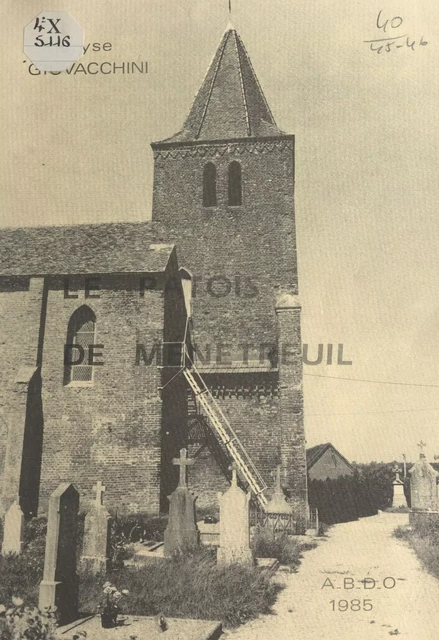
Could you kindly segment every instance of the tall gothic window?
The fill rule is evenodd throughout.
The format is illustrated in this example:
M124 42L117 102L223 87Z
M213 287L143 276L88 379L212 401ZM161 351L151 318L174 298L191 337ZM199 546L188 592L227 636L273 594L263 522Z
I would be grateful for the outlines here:
M229 206L238 206L242 205L242 175L240 162L234 161L229 165L228 176L228 202Z
M73 313L69 322L67 334L67 340L64 363L65 365L65 383L74 382L91 382L93 379L93 365L89 363L89 346L95 343L96 325L96 318L94 312L87 306L82 306Z
M216 166L210 162L205 165L203 175L203 207L211 207L216 206L217 202L216 187Z

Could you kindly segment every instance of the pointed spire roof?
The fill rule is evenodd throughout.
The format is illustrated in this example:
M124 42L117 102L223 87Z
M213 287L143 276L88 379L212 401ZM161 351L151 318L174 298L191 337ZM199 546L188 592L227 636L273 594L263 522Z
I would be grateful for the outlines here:
M202 84L197 94L181 131L163 142L178 142L276 136L284 135L277 126L258 81L243 42L233 26L229 23Z

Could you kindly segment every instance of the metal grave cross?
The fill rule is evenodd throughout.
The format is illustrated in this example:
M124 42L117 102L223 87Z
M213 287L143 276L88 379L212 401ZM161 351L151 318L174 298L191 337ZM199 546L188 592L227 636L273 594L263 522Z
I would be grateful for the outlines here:
M93 489L96 493L96 504L100 507L103 503L103 493L105 492L106 488L107 487L103 486L101 481L98 481L94 487L93 485Z
M178 487L187 487L186 476L186 467L194 464L195 460L187 458L187 449L183 447L180 451L180 458L174 458L172 461L174 465L179 465L180 467L179 483Z

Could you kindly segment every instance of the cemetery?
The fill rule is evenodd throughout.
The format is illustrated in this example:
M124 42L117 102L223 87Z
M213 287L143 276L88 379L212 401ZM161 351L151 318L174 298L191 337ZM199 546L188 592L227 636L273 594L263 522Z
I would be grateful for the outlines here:
M183 639L218 638L223 628L240 625L261 614L269 613L281 587L275 576L281 564L285 570L296 571L303 551L312 547L313 543L288 534L292 513L280 487L280 467L276 468L271 500L268 505L266 521L261 525L255 515L251 516L251 495L241 488L236 467L232 467L232 477L229 489L219 494L217 515L197 515L195 496L187 485L187 467L193 463L184 447L173 463L179 467L179 484L169 497L169 516L160 518L112 517L105 506L106 487L98 480L93 487L95 500L82 507L77 489L70 483L61 483L49 498L48 518L34 518L26 522L18 502L14 502L5 515L2 540L0 600L0 628L5 639L8 628L19 623L39 626L37 638L81 637L78 633L86 633L87 637L110 638L115 630L126 626L127 637L154 637L167 627Z
M217 511L197 510L197 497L188 485L187 470L194 462L184 447L172 462L179 471L178 485L169 496L169 515L151 518L146 514L119 515L110 513L105 506L107 489L98 479L93 486L94 500L81 505L80 495L72 483L62 482L50 496L47 517L25 518L18 501L14 501L4 516L1 535L0 637L6 640L16 637L79 639L85 637L105 640L109 638L161 638L163 633L184 640L218 639L225 629L234 628L271 613L284 586L279 572L297 572L303 552L317 546L322 525L314 515L312 538L290 534L294 529L292 510L282 490L280 465L272 472L273 483L265 512L255 509L251 494L243 489L237 468L233 464L229 488L217 494ZM398 464L381 464L386 508L377 514L409 517L409 526L398 526L393 535L409 543L426 569L439 579L439 506L437 484L439 474L422 451L417 462L404 468L404 478ZM12 635L20 632L34 635Z

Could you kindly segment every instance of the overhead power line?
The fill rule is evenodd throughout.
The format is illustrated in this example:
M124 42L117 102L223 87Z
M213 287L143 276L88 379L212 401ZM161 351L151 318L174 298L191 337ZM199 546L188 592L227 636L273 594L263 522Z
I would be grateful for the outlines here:
M403 386L420 387L429 388L439 388L439 384L431 384L413 383L377 380L363 379L334 376L321 374L317 374L303 373L304 376L324 378L328 378L338 380L359 382L363 382L377 384L394 385Z
M355 412L327 413L307 413L306 415L307 417L316 416L331 416L354 415L365 415L374 414L397 413L415 412L430 411L439 411L439 407L435 408L426 408L416 409L412 408L410 409L388 410L377 411Z

